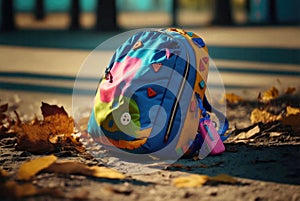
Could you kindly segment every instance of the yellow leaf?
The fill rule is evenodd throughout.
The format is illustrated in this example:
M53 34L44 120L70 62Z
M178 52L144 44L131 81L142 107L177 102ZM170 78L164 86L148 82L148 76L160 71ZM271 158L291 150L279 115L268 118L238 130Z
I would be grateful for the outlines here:
M244 100L243 99L243 98L233 93L227 93L225 94L223 100L225 97L226 102L229 103L235 103L233 104L238 103Z
M92 167L86 165L82 163L75 161L61 161L59 162L53 163L52 165L48 167L45 171L58 173L67 174L78 174L82 175L95 177L99 178L118 179L124 179L126 176L116 170L105 167L92 166Z
M192 175L181 177L176 178L173 180L173 184L177 187L180 188L199 187L203 186L205 184L210 181L212 182L223 183L236 184L238 181L236 179L229 175L225 174L221 174L216 176L210 177L206 175L200 175L190 174Z
M57 157L53 155L49 155L51 156L47 156L31 160L31 161L23 163L20 167L18 172L17 177L20 180L29 180L39 172L50 166L52 164L57 160Z
M175 178L173 181L173 183L176 187L181 188L198 187L199 187L205 184L209 179L210 178L206 175L198 175L192 174L192 175L181 177Z
M267 102L276 98L279 96L279 92L278 89L273 86L273 87L268 90L264 92L261 98L262 98L262 101Z
M280 115L275 115L270 113L265 110L260 110L256 108L257 109L254 109L251 113L250 119L252 123L257 123L259 122L266 123L278 120L279 120L283 117Z
M87 176L91 176L100 178L117 179L124 179L126 177L125 175L121 173L116 170L104 167L94 166L93 166L89 168L91 171L90 175Z
M236 179L229 175L225 174L219 174L219 175L211 177L209 177L209 181L212 181L221 183L225 183L236 184L238 181Z
M289 106L288 105L286 109L287 113L286 116L295 115L300 114L300 108L294 108Z

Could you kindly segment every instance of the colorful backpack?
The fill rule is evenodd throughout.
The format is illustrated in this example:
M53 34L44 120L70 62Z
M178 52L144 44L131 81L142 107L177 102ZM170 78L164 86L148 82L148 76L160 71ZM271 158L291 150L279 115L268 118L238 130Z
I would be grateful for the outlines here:
M225 150L222 140L227 138L223 135L228 128L228 123L224 115L216 110L213 110L219 119L218 132L207 111L211 112L213 109L209 104L205 96L206 84L209 65L208 50L203 40L194 33L174 28L165 29L140 31L133 35L116 50L100 81L94 100L94 106L91 112L88 124L88 132L94 140L110 150L143 156L151 156L162 159L177 159L183 156L191 156L200 151L203 156L210 154L219 154Z

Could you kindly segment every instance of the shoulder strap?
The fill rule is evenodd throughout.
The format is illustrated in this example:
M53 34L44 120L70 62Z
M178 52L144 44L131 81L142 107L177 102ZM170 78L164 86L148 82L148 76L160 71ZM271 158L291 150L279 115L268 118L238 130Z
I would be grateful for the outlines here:
M219 134L222 141L224 141L230 136L228 135L226 136L224 135L227 130L228 130L229 124L228 120L223 113L216 109L217 108L212 107L210 103L208 101L206 96L204 94L203 102L198 94L197 96L196 94L199 103L199 107L202 111L202 116L205 118L210 118L206 111L215 113L219 121L220 126L219 124L218 134Z

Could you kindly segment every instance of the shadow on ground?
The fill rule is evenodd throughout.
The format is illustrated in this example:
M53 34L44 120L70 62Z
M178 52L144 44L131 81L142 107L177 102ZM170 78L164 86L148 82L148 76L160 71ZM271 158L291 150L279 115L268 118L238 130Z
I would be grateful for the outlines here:
M300 184L300 145L290 145L272 146L268 147L264 146L261 147L244 145L238 145L226 144L227 152L219 156L209 156L204 159L196 161L192 159L180 159L174 166L167 169L185 171L189 173L213 175L222 174L227 174L238 177L266 181L290 184Z

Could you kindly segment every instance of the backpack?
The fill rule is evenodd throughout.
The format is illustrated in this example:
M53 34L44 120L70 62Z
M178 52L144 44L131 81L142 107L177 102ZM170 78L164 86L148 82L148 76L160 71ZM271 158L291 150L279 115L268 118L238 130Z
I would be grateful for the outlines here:
M93 140L109 150L140 156L163 159L177 159L181 157L190 157L198 153L203 157L209 154L221 154L225 149L223 142L226 138L224 134L228 128L228 121L222 113L211 107L205 95L209 64L208 50L203 40L194 33L175 28L139 31L133 35L116 50L99 83L88 124L88 132ZM216 131L215 124L211 119L209 113L213 111L219 119L219 130Z

